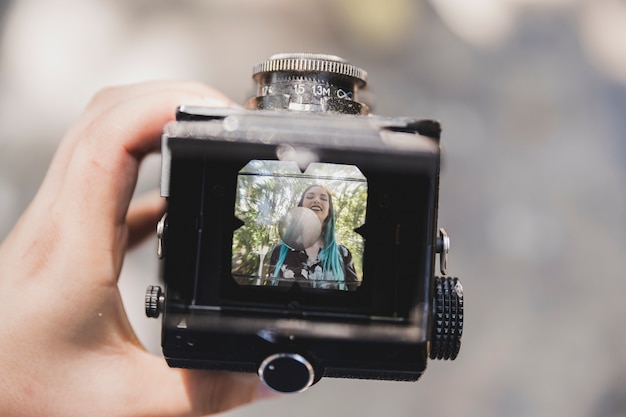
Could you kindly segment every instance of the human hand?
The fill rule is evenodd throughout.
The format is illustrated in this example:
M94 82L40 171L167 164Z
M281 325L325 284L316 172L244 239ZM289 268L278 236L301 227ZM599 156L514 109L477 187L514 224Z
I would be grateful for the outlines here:
M207 86L192 83L157 82L107 89L97 94L63 139L37 195L0 247L0 416L24 416L198 416L222 411L251 401L266 394L255 375L174 369L168 368L164 360L145 351L129 324L118 289L117 282L127 248L152 231L164 208L161 198L130 205L140 163L144 156L159 149L163 125L174 117L174 109L181 104L203 104L215 107L232 105L229 99Z

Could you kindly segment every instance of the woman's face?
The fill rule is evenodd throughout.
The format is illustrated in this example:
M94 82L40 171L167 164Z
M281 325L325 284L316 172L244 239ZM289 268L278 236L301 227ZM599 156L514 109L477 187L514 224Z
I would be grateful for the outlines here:
M302 206L311 209L317 215L321 223L328 217L329 213L329 202L330 196L324 188L318 186L314 186L307 190L303 197Z

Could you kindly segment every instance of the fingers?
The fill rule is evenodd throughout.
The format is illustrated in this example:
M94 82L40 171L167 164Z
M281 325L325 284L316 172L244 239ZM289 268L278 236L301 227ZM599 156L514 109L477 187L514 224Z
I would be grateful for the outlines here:
M72 407L70 412L58 415L74 415L77 404L81 404L94 411L91 415L159 415L175 417L207 415L250 402L259 396L259 382L256 375L169 369L162 359L147 354L139 345L126 318L116 283L127 243L134 244L152 231L163 210L163 201L155 194L141 198L129 209L140 162L146 154L158 149L163 126L174 117L176 107L182 104L229 106L229 100L209 87L197 84L167 82L108 89L98 94L65 136L36 198L0 250L0 276L22 281L20 286L8 285L2 287L20 290L15 317L39 316L46 310L46 320L38 323L47 332L37 331L32 334L45 335L43 349L64 360L48 361L49 375L73 375L59 385L42 378L40 386L58 388L59 395L45 402L46 406ZM33 357L45 356L34 348ZM72 403L57 400L72 397ZM8 298L15 297L14 293L6 292ZM36 299L43 302L21 302ZM20 327L30 331L34 326ZM109 412L117 407L119 413Z
M195 83L158 82L106 89L97 94L63 140L36 198L27 211L28 219L21 221L25 244L40 238L42 227L54 229L54 248L69 244L64 253L80 253L85 269L99 258L97 266L107 262L103 255L112 259L107 270L113 273L102 274L112 281L118 277L112 277L120 268L129 233L126 226L126 215L136 182L140 162L145 155L159 149L163 125L174 119L176 108L182 104L225 106L232 104L229 99L207 86ZM144 206L139 213L133 214L130 235L134 239L144 235L148 224L152 222L157 210L155 206ZM39 258L39 254L31 251L32 257Z
M142 97L160 94L169 94L174 96L165 110L167 120L172 119L177 105L184 104L195 104L213 107L232 106L232 101L217 90L203 84L188 82L162 81L156 81L127 86L109 87L102 90L95 95L89 103L81 116L69 130L56 153L43 185L38 195L55 196L66 175L67 168L79 141L88 138L87 133L93 129L102 130L99 120L104 114L125 103L126 107L132 107Z
M126 218L126 222L128 227L128 237L127 248L131 249L141 242L147 237L155 232L156 225L163 214L165 210L165 199L161 197L158 191L154 190L132 201Z
M158 149L163 126L175 117L175 109L181 104L204 105L215 107L231 105L231 100L203 83L154 82L129 86L109 88L97 94L74 125L70 129L62 141L37 195L0 248L1 257L16 262L31 274L51 270L51 261L62 271L70 259L73 266L65 269L91 271L81 275L94 282L105 278L110 284L115 282L120 269L129 233L126 224L126 215L137 177L138 167L145 154ZM63 254L71 254L69 260ZM56 276L50 272L47 276Z
M145 85L138 87L136 93L109 91L101 93L102 97L94 99L87 111L86 119L88 123L77 132L72 132L78 139L67 168L61 192L66 191L75 196L75 200L86 199L80 203L92 216L123 223L136 178L138 165L142 158L148 153L159 149L161 133L164 125L174 117L176 107L180 104L202 100L209 94L217 94L207 87L192 91L186 86L182 87L167 85L146 89ZM85 207L84 202L94 202L93 206ZM82 208L77 215L86 212Z

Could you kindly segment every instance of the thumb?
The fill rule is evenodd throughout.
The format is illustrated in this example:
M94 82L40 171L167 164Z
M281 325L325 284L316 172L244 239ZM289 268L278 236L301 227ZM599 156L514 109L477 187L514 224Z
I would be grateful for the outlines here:
M151 364L147 369L151 369L151 375L142 375L141 385L145 391L140 398L149 399L151 407L142 409L149 415L157 415L167 417L183 417L202 416L222 412L261 399L275 398L281 396L263 385L256 374L247 374L228 372L181 369L169 368L163 359L146 353ZM147 404L143 401L142 408Z

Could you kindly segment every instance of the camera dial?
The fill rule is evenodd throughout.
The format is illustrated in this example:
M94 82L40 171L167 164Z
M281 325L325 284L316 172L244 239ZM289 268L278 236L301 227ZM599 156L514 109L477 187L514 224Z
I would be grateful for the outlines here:
M344 59L333 55L305 53L274 54L269 60L256 65L253 69L253 77L257 83L257 96L250 99L247 104L248 109L267 110L280 110L353 114L366 114L370 111L366 105L357 101L358 89L365 87L367 74L364 70L353 65Z
M314 383L314 370L312 365L301 355L292 353L279 353L267 357L261 364L258 371L259 376L264 383L270 388L278 392L285 393L296 393L304 391Z

